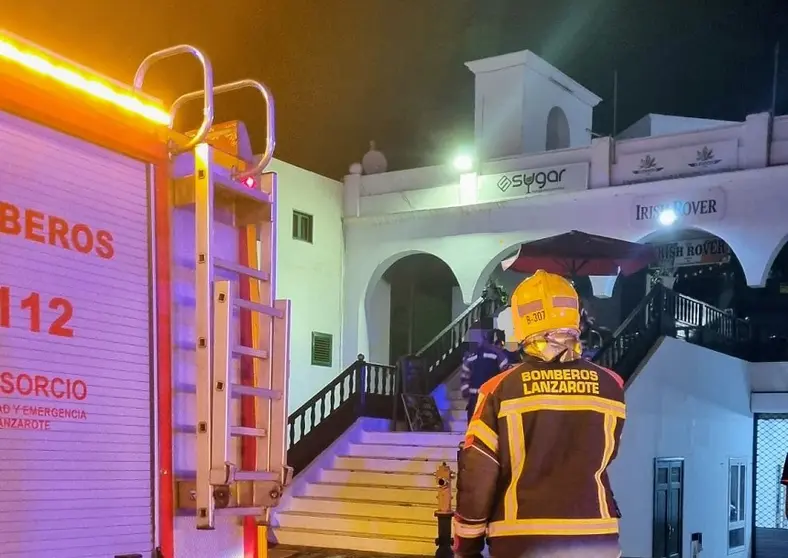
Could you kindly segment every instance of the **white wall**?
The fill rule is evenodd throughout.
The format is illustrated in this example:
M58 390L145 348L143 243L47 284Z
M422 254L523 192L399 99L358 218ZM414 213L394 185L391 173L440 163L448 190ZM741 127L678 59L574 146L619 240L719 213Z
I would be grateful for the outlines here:
M383 364L390 364L391 299L391 284L382 277L369 293L366 303L366 313L368 320L369 354L365 355L368 362Z
M464 302L461 289L457 285L452 288L452 320L458 316L467 309L468 305Z
M651 557L653 508L653 461L659 457L684 457L685 463L683 556L690 556L690 535L695 532L703 533L704 556L719 558L727 556L728 458L745 458L748 463L747 511L746 520L749 542L751 519L751 482L753 438L753 419L749 407L749 386L746 362L681 341L666 337L657 347L627 391L628 418L624 430L619 456L611 466L611 483L622 513L621 538L624 557ZM746 551L737 555L747 556Z
M291 412L324 386L343 369L341 361L342 285L343 275L342 183L274 159L269 168L278 173L278 180L277 297L290 299L292 303L290 389L288 405ZM333 334L333 364L331 368L311 365L311 335L312 331ZM313 245L292 238L292 216L294 209L313 216Z
M620 140L634 138L640 138L682 133L703 130L731 124L735 122L700 118L655 114L648 114L637 121L617 135L616 138Z
M788 362L767 362L763 363L752 363L749 365L751 385L751 391L756 392L776 393L783 392L788 392ZM788 412L788 408L769 411L754 409L755 412Z
M578 228L589 233L637 241L665 228L654 220L638 221L633 218L639 204L668 203L675 199L696 201L714 194L725 210L714 215L700 214L676 224L675 228L696 228L718 236L727 242L742 264L748 283L753 286L763 285L768 271L786 236L784 207L788 202L788 191L781 186L788 178L788 166L784 166L587 190L562 194L544 194L492 204L364 217L345 217L346 254L344 334L345 338L345 358L352 359L358 351L368 352L361 340L366 336L362 308L366 290L379 278L392 262L409 253L426 252L441 258L452 270L468 304L480 294L488 277L504 256L520 243L561 233Z

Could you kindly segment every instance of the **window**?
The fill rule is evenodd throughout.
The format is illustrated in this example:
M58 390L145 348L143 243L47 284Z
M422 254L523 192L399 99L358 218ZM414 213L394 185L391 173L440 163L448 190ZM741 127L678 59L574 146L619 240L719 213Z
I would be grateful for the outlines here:
M297 211L293 211L292 235L294 239L304 241L309 243L313 243L313 216L308 214Z
M729 504L728 517L728 553L730 554L744 549L746 537L746 523L745 519L746 505L746 483L747 485L746 472L747 467L745 459L731 459L729 462L729 496L728 500Z
M312 332L311 365L318 366L331 367L332 363L333 335L325 333Z
M570 147L570 132L568 120L565 113L561 108L556 106L551 109L548 114L546 136L546 150L564 149Z

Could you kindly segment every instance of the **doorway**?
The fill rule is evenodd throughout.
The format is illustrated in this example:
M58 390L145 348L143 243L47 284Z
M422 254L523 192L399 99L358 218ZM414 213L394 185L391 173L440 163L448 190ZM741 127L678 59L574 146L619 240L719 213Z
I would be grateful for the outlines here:
M785 487L781 485L782 468L788 452L788 414L757 414L755 418L755 444L753 506L754 530L752 557L757 558L781 558L786 557L788 545L788 520L786 516Z
M656 458L654 465L654 506L652 556L656 558L682 558L684 459L680 458Z

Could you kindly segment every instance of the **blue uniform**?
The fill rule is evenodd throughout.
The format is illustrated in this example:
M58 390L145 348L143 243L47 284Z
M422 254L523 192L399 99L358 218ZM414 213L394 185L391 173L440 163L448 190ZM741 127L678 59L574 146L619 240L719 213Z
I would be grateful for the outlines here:
M479 389L482 385L508 367L509 360L503 350L488 343L482 343L476 350L470 351L466 354L463 360L461 375L461 391L464 398L468 399L467 412L469 421L476 404Z

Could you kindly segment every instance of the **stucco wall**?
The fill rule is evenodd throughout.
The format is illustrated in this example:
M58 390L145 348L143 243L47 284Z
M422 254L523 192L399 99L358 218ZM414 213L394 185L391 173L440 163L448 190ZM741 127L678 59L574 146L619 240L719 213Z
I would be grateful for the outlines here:
M627 390L626 397L628 413L619 454L610 469L611 483L622 513L621 540L624 556L651 556L653 522L653 475L654 459L680 457L685 459L683 547L683 556L690 556L690 537L693 532L703 533L704 556L723 557L728 555L728 464L730 458L743 458L747 461L746 522L748 542L752 516L751 483L753 439L753 419L749 407L749 390L747 363L682 341L666 338L657 348ZM746 549L734 555L747 557Z
M288 408L292 411L329 382L343 369L341 355L343 237L342 222L342 184L279 160L274 160L269 169L278 172L277 297L292 300L291 345L291 359ZM333 335L333 367L311 366L311 335L313 331ZM313 215L313 244L294 239L292 233L292 216L294 210Z
M367 349L359 340L360 332L366 329L366 318L362 302L368 289L394 261L410 253L425 252L441 258L455 273L466 304L480 294L487 278L503 256L519 243L578 229L591 233L637 241L665 228L656 221L636 222L632 219L636 204L669 202L678 199L700 199L712 192L724 198L725 211L714 215L699 215L676 224L673 228L690 226L718 236L727 242L741 263L748 283L752 286L762 286L774 259L785 241L786 232L783 207L788 206L788 191L781 186L788 180L788 166L757 169L558 194L547 194L506 202L377 216L345 219L346 256L344 333L345 337L344 363Z

